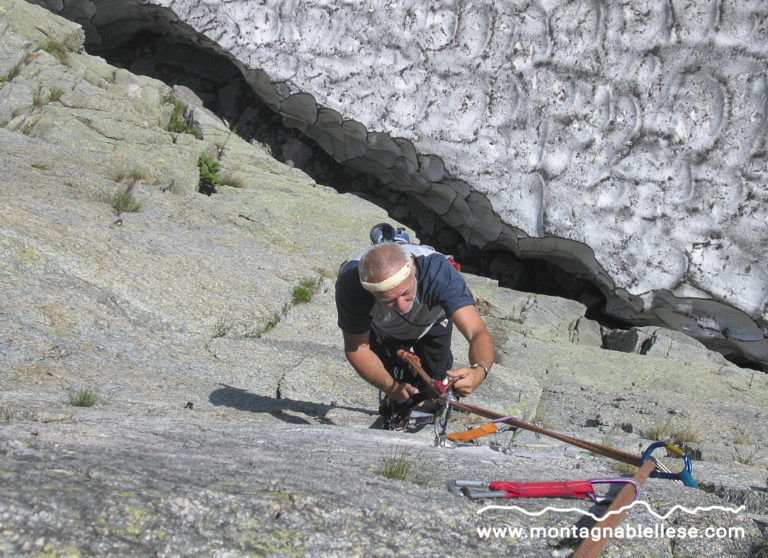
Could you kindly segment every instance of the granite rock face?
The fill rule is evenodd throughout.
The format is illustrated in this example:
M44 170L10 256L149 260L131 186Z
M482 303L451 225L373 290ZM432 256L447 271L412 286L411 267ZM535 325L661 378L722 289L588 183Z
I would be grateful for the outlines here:
M642 325L661 325L682 331L723 352L768 365L768 277L764 248L768 242L766 128L768 83L765 72L767 12L762 2L590 2L326 2L273 0L257 4L243 0L222 3L178 0L112 2L96 0L39 0L42 4L81 23L93 45L117 45L141 30L152 30L186 40L234 61L260 97L335 158L354 168L376 175L389 189L408 193L412 212L425 232L445 224L458 232L471 247L509 250L522 257L543 258L596 284L608 300L606 313Z
M377 396L344 361L331 289L339 263L365 246L369 227L387 218L380 209L354 196L340 195L240 139L185 90L117 69L81 50L81 28L23 1L0 0L0 68L11 68L0 83L0 139L4 176L0 184L0 489L0 554L11 556L197 555L362 556L568 555L579 542L569 530L594 524L576 511L530 516L519 510L490 510L445 490L446 480L580 480L621 474L610 461L531 433L504 432L477 446L434 447L431 429L406 433L377 430ZM624 521L631 526L738 529L722 539L614 539L605 556L753 556L765 553L767 382L765 374L735 367L701 345L659 328L630 332L616 350L602 349L602 337L613 334L585 317L585 307L577 302L499 288L493 280L465 275L497 345L497 362L488 381L467 401L539 423L551 429L632 452L658 438L673 440L695 455L694 474L703 490L681 487L660 478L647 481L642 500L662 515L677 505L720 508L691 514L677 511L663 522L642 508L633 509ZM209 197L198 192L200 153L219 161L229 183ZM521 502L520 506L532 515L550 504L601 514L605 507L565 500ZM478 528L550 529L548 537L484 537ZM184 98L187 131L168 130L176 101ZM384 476L394 459L412 466L404 481ZM314 285L312 301L298 304L292 291L305 280ZM480 424L473 416L456 414L449 428L461 430ZM94 408L73 406L83 391L97 396ZM115 194L129 195L139 206L132 212L116 203ZM466 360L466 342L456 336L456 361ZM660 456L674 470L680 462Z

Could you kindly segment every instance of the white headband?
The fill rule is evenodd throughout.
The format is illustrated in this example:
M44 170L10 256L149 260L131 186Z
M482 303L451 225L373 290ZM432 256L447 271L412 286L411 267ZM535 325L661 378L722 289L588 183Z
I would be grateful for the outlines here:
M369 283L361 280L361 284L367 291L375 293L388 291L398 286L410 276L411 272L411 263L410 258L401 269L391 276L377 283Z

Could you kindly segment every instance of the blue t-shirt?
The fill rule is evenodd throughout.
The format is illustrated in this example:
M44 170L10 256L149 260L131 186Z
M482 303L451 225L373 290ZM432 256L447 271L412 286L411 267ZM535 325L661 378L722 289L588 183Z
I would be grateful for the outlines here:
M436 323L450 317L457 309L474 304L474 298L465 281L444 255L417 245L403 245L414 257L417 284L415 299L411 310L404 314L388 309L378 302L372 294L364 289L360 283L357 259L348 262L340 271L336 284L336 302L338 317L338 326L344 331L351 334L362 334L372 329L385 336L403 340L413 340L421 338Z

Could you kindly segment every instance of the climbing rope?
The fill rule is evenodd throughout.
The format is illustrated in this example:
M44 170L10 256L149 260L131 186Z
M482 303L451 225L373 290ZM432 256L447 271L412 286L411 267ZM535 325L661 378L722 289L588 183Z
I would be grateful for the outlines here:
M520 428L553 438L604 456L638 467L643 463L642 456L636 455L592 442L576 438L548 430L533 424L508 416L476 406L449 399L452 395L444 384L431 379L421 366L418 357L407 351L400 349L397 355L410 366L411 370L422 378L446 404L458 410L474 414L492 420L494 425L501 423Z
M697 487L691 473L691 460L689 455L673 445L665 442L655 442L640 456L588 441L557 433L532 424L479 407L457 401L449 387L431 379L421 366L419 358L407 351L399 350L398 355L442 400L447 410L451 408L471 413L491 420L491 422L469 431L446 435L445 430L447 419L442 424L442 432L437 439L465 442L500 431L499 424L527 430L562 441L589 451L640 468L631 479L594 479L590 481L579 481L528 483L465 481L448 481L448 487L452 492L476 498L498 497L503 498L557 497L589 498L598 503L608 502L604 497L599 502L592 485L604 482L626 482L624 486L612 502L601 523L600 536L585 539L574 554L574 558L597 558L609 539L609 535L619 523L632 503L638 499L642 485L649 476L672 479L689 487ZM684 468L675 474L651 456L653 451L662 447L684 459ZM486 489L481 492L474 490L479 488Z

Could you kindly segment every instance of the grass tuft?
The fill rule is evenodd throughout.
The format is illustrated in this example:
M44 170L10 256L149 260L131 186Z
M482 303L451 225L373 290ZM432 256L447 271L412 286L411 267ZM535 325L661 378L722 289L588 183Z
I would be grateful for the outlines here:
M407 481L417 484L424 484L424 479L422 474L419 469L417 460L418 456L414 457L405 449L396 447L390 456L381 458L381 467L378 472L388 479Z
M128 185L111 196L107 201L115 210L118 214L125 213L138 212L141 208L141 204L133 198L132 185Z
M35 109L39 109L46 104L46 99L41 86L39 86L33 94L33 106Z
M732 454L733 460L738 463L748 466L753 465L763 460L763 457L759 455L760 449L759 444L754 444L750 450L742 452L738 447L734 447Z
M647 430L643 432L643 436L648 439L662 441L671 441L673 430L671 417L667 417L665 420L655 423Z
M69 60L69 50L61 43L57 41L53 40L47 40L44 44L40 46L40 49L47 52L59 60L63 64L67 64Z
M677 428L673 426L671 416L657 423L647 430L643 432L643 437L654 440L669 442L679 445L698 442L702 441L703 436L699 430L694 427L689 425Z
M76 391L70 391L68 398L70 405L77 407L92 407L97 403L99 399L96 393L92 390L84 388Z
M59 101L62 97L64 93L64 92L61 88L55 87L50 90L49 95L49 99L48 97L49 102L55 102Z
M150 174L144 170L137 168L131 168L133 169L118 171L113 177L113 182L133 184L140 182L148 183L152 180Z
M232 328L231 324L223 320L219 320L214 324L213 339L218 338L225 337L229 333Z
M615 461L610 462L610 469L623 476L633 476L638 472L638 467L623 462Z
M16 77L18 76L21 70L21 64L18 64L10 69L8 73L4 76L0 76L0 83L10 82Z
M673 434L674 440L679 444L684 444L701 442L703 440L703 436L699 430L692 426L689 425L676 429Z
M167 101L173 106L173 110L169 119L167 126L167 130L174 133L184 133L192 135L198 139L202 139L200 133L189 126L189 123L186 116L187 110L187 105L180 99L174 95L167 97Z
M294 304L307 303L311 302L313 296L318 290L320 281L317 279L312 279L308 278L301 281L300 284L294 287L292 294Z
M247 188L245 181L241 177L229 174L224 174L220 180L220 184L223 185L238 188Z
M168 123L167 129L172 132L181 133L187 128L187 122L185 117L186 109L186 104L178 98L172 95L167 101L172 104L173 110Z

